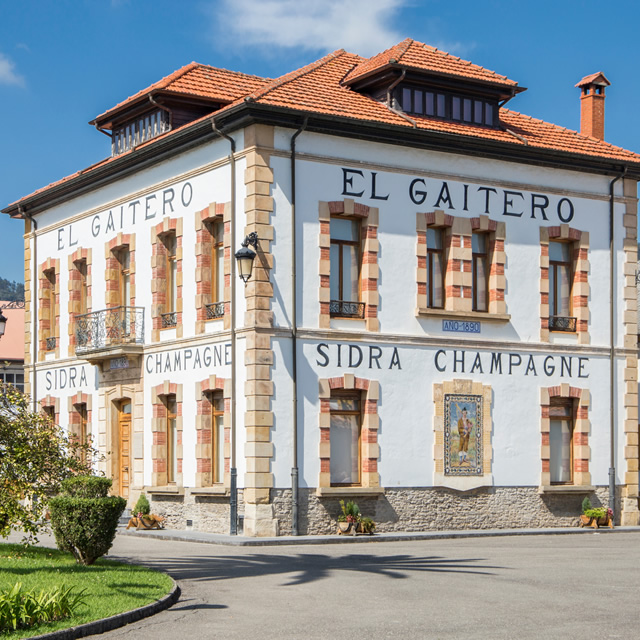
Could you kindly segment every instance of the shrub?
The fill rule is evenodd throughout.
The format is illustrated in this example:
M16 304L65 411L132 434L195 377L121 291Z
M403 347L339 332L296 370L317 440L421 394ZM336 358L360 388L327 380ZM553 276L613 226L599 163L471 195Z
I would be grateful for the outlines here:
M0 631L29 627L42 622L48 622L70 617L78 606L85 604L84 595L84 589L74 593L74 587L67 588L63 584L50 591L41 591L37 594L35 590L23 591L21 583L16 583L11 590L0 592Z
M61 484L63 493L71 497L84 498L102 498L107 497L109 490L112 485L112 480L108 478L96 476L76 476L65 479Z
M142 493L139 498L134 508L133 513L136 517L139 514L145 515L149 515L151 510L150 504L144 493Z
M590 500L588 496L585 496L585 497L582 502L582 511L586 516L586 512L592 508L592 505Z
M73 475L91 473L91 465L97 453L88 443L82 443L67 434L42 413L32 411L29 398L10 386L0 385L0 537L6 537L14 530L23 530L26 540L33 541L38 532L46 528L45 514L47 499L58 491L62 480Z
M91 565L111 548L120 516L126 505L126 499L119 497L75 497L104 492L104 487L109 488L112 480L85 476L70 479L67 493L49 500L52 527L58 548L72 553L78 563L85 565Z

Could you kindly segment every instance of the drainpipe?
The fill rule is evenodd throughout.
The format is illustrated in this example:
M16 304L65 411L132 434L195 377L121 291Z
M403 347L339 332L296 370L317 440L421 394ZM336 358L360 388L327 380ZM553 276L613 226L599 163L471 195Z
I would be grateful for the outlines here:
M36 292L38 270L37 253L37 238L36 234L37 228L37 223L34 217L26 212L24 208L19 205L18 208L19 213L26 219L30 220L33 226L33 252L30 266L32 286L31 291L30 312L32 331L32 366L33 372L32 395L33 411L37 413L37 373L36 368L38 352L37 344L38 336L38 308Z
M387 89L387 93L386 102L384 103L388 110L397 115L408 121L412 125L414 129L417 129L417 122L398 109L395 109L392 105L392 90L403 80L406 75L406 69L403 69L402 73Z
M235 262L233 255L236 244L236 234L235 227L236 221L235 208L236 174L235 158L236 144L233 138L217 128L214 120L212 118L211 123L213 131L230 142L231 150L229 155L231 171L231 222L230 226L231 232L230 243L231 247L230 272L231 301L230 305L231 315L231 335L232 357L231 384L231 456L230 479L230 535L237 535L238 511L237 471L236 462L236 355L237 347L236 324L236 293Z
M151 103L155 106L164 111L168 113L169 117L169 130L171 130L173 124L172 119L173 121L173 115L171 110L167 107L156 102L152 95L149 95L148 98ZM215 128L215 124L211 123L213 124L214 131L221 133ZM223 133L222 136L227 137Z
M298 476L298 465L297 448L298 444L297 395L297 314L296 267L296 220L295 213L296 199L295 146L296 138L306 129L308 122L308 116L305 116L302 126L295 132L291 139L291 227L292 231L291 254L292 272L291 276L292 298L292 370L293 392L293 456L291 476L292 490L292 536L299 536L298 521L299 491Z
M615 341L615 329L614 325L615 315L615 280L614 273L615 265L614 242L614 184L626 174L627 169L625 166L620 174L611 180L609 187L609 193L610 197L609 206L609 234L610 238L609 242L610 264L610 457L609 480L609 503L608 507L615 513L615 400L616 394L614 394L615 372L615 361L614 357Z

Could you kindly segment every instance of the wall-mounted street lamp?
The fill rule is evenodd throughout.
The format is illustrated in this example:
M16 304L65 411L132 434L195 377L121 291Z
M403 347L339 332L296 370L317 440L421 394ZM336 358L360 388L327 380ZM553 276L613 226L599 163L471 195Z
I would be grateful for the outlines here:
M257 253L248 247L250 245L257 249L258 242L259 238L256 232L252 232L246 236L240 249L234 254L237 262L239 276L243 281L246 284L251 277L253 264Z
M6 316L5 317L1 310L0 309L0 339L4 335L7 321L8 320Z

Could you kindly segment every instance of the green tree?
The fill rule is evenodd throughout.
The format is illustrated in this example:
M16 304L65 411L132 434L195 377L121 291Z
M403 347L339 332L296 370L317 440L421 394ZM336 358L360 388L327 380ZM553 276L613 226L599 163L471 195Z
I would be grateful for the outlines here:
M7 537L12 530L23 530L28 541L34 541L38 533L45 528L46 505L48 498L58 491L61 483L65 478L79 474L91 473L91 463L97 452L87 443L78 442L76 438L67 435L59 425L55 425L44 413L33 412L29 407L30 399L12 387L0 386L0 537Z

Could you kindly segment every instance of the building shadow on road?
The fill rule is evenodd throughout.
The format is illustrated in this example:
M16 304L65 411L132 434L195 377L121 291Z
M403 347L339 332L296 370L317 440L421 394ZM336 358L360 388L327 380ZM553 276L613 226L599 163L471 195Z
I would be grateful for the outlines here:
M281 574L293 576L281 586L299 585L327 578L338 572L348 571L379 575L394 579L406 579L416 572L443 572L484 575L493 575L493 570L505 568L482 564L485 559L475 558L452 559L435 556L423 557L404 555L377 556L361 554L349 554L337 557L321 554L280 555L276 554L253 554L233 556L190 556L169 558L158 561L144 561L148 566L168 572L175 580L223 580Z

